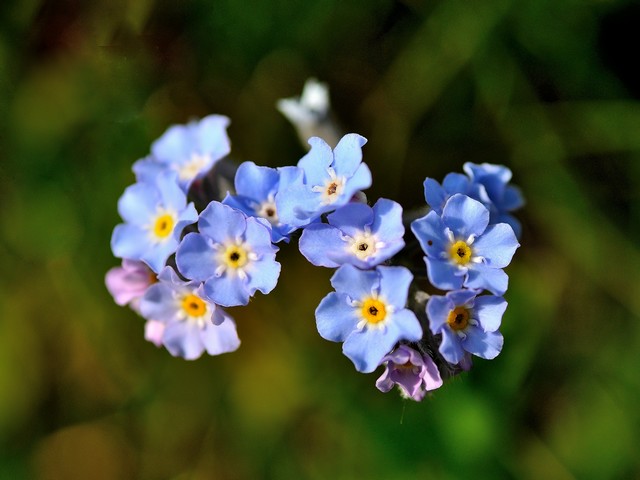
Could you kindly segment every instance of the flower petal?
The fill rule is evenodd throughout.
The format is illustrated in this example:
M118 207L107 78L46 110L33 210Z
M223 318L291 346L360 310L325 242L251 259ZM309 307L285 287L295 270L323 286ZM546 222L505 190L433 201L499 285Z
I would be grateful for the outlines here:
M471 235L477 236L482 234L485 230L489 222L489 212L486 207L479 202L468 197L462 194L455 194L449 198L443 209L442 218L443 224L451 229L456 236L465 239Z
M331 292L322 299L315 312L317 328L320 335L325 339L330 341L339 342L344 341L347 337L355 328L358 321L358 313L357 309L347 303L347 299L346 295L335 292Z
M495 268L491 268L483 264L474 264L473 267L468 270L468 276L464 283L467 288L480 289L486 289L496 295L503 295L506 291L508 287L508 275L501 269Z
M490 226L473 244L474 255L478 255L484 257L488 266L495 268L503 268L508 266L519 244L511 227L504 222L499 224Z
M362 147L367 141L367 139L357 134L353 133L343 136L334 149L333 153L334 159L334 167L337 174L351 177L362 162Z
M485 332L481 329L476 327L469 327L467 331L467 337L462 341L462 345L465 350L475 355L485 359L493 359L501 352L503 345L503 335L499 332Z
M187 278L198 281L204 281L213 275L218 265L213 251L205 236L201 234L192 232L186 235L178 247L176 254L176 264L181 274Z

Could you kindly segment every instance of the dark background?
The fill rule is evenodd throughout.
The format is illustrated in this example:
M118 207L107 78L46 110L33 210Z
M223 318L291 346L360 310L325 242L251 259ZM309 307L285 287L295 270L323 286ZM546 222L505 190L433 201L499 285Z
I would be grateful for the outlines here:
M637 73L640 8L635 2L619 0L275 1L99 0L94 2L24 0L0 5L0 477L56 479L355 479L470 478L575 479L639 478L640 399L640 227L640 79ZM509 165L529 202L519 215L525 225L521 245L510 267L509 307L503 320L504 350L495 361L478 360L471 372L451 381L419 405L375 390L376 375L359 375L337 345L319 338L312 313L328 290L330 271L308 265L292 244L278 254L284 270L274 293L256 296L248 307L232 309L243 344L236 353L186 362L143 340L143 321L131 311L115 305L104 286L104 273L120 262L109 252L110 235L119 220L115 202L134 178L130 166L169 125L217 112L229 116L233 158L274 166L295 164L304 153L292 127L275 108L276 99L297 95L311 75L329 84L335 113L344 130L359 133L370 139L363 152L375 178L369 200L385 195L409 208L423 205L422 182L426 175L439 179L470 161Z

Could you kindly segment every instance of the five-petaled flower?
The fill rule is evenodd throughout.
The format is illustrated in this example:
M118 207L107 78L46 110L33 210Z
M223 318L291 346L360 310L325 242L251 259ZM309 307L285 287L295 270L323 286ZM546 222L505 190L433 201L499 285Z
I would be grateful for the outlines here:
M126 223L117 225L114 230L111 241L112 250L115 256L124 259L144 261L156 274L160 272L169 256L175 252L184 227L196 221L198 217L196 209L192 203L187 204L185 194L179 187L176 181L176 174L167 172L159 175L153 181L137 183L128 187L118 201L118 211Z
M504 312L508 303L501 297L490 295L483 295L479 296L477 291L465 289L447 292L445 296L434 295L429 299L426 309L429 320L430 331L435 335L441 333L442 339L439 350L443 357L452 364L456 364L462 361L465 351L485 359L494 359L500 352L503 345L503 337L498 330Z
M404 247L403 235L405 230L402 221L402 207L396 202L386 199L379 199L373 208L361 203L349 203L327 216L328 223L316 223L306 227L300 237L299 248L302 254L314 265L335 268L343 264L349 263L363 269L372 268L390 258Z
M147 339L157 344L162 343L172 355L191 360L200 357L205 349L211 356L236 350L240 344L233 319L221 308L204 297L200 282L186 282L181 280L172 268L168 266L158 276L159 282L149 287L141 300L140 307L142 315L148 319L146 333Z
M309 138L311 149L296 165L305 172L299 182L279 191L275 198L280 219L283 223L299 226L304 226L316 220L322 215L350 202L356 193L371 186L372 181L370 169L362 160L362 147L368 140L357 134L346 134L333 150L325 141L317 137Z
M284 189L297 178L302 176L302 172L297 167L282 167L278 169L260 166L252 162L243 162L237 169L235 177L235 195L227 194L222 203L242 211L248 216L263 218L268 221L271 229L272 241L276 243L282 241L289 242L289 236L297 227L282 223L279 217L275 197L281 185Z
M412 222L411 228L426 255L425 259L429 279L433 285L440 289L449 290L457 289L463 286L474 289L486 289L497 295L502 295L507 290L508 276L502 269L509 264L514 253L519 245L511 227L504 223L489 226L489 211L479 202L461 194L454 194L446 203L440 216L433 210L425 216Z
M374 371L385 356L399 340L418 341L422 336L422 329L417 318L413 312L405 307L407 300L409 286L413 278L409 270L403 267L391 267L379 266L374 270L360 270L348 263L338 269L331 278L331 283L335 290L327 295L320 303L315 312L318 331L323 338L336 342L343 342L343 352L354 364L358 371L368 373Z
M173 125L159 138L152 144L150 156L135 163L133 168L139 182L153 178L158 174L167 170L176 172L179 185L186 193L193 181L206 175L217 162L230 152L230 143L226 130L230 120L226 117L221 115L210 115L198 121L194 121L184 125Z
M176 261L179 272L187 278L204 283L204 295L213 302L226 307L242 305L246 305L257 290L267 295L276 286L280 271L280 264L275 259L275 255L278 250L271 242L271 232L265 220L247 216L242 212L227 205L214 201L203 210L198 221L199 233L189 233L183 239L176 253Z

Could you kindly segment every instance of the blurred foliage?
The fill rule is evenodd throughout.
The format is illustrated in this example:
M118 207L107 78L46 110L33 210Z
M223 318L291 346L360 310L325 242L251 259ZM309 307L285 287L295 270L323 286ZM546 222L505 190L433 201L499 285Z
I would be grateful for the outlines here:
M0 5L0 451L0 478L85 479L237 479L472 478L573 479L639 478L640 399L640 251L640 80L635 65L640 6L625 0L313 0L97 0L23 0ZM329 272L308 265L291 245L281 249L283 272L276 292L232 311L244 345L235 353L188 363L142 340L143 322L133 312L115 306L103 285L104 272L118 263L108 249L112 228L119 222L115 201L133 178L130 166L169 125L215 112L230 116L234 158L275 166L295 163L304 152L291 127L274 107L276 99L298 94L310 75L329 83L336 114L345 129L369 137L364 156L375 176L369 198L390 197L409 207L422 204L422 179L460 170L465 161L508 164L527 198L522 246L508 270L511 280L503 331L506 341L503 353L493 362L477 361L472 371L444 386L420 405L375 390L375 376L357 374L338 346L318 337L313 316L318 301L329 291Z

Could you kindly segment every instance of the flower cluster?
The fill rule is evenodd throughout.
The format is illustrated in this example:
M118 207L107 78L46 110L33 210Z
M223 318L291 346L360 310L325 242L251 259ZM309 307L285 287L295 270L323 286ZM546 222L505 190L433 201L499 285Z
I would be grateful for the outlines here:
M471 367L471 355L491 360L500 353L504 339L498 330L507 305L503 297L509 280L504 270L517 248L520 225L511 212L524 204L519 189L509 184L511 173L505 166L465 163L465 174L449 173L441 184L427 177L423 189L429 213L418 219L393 200L381 198L370 206L363 191L372 185L372 173L362 157L366 138L354 133L341 136L334 148L317 135L308 139L309 151L294 165L272 168L245 162L236 167L226 156L230 151L226 117L213 115L186 125L172 126L153 144L149 156L133 164L136 183L128 187L118 201L118 210L124 222L114 228L111 249L123 264L108 271L105 284L119 305L128 305L146 319L145 338L176 356L189 359L235 351L240 343L234 321L224 308L247 305L257 291L267 295L276 287L282 265L276 260L277 244L297 239L300 252L311 264L335 270L331 278L332 291L321 300L314 313L319 334L327 340L342 343L342 351L359 372L368 373L385 368L375 386L384 393L396 386L404 397L419 401L448 377ZM323 99L322 116L302 101L289 99L280 104L290 118L303 119L304 128L314 130L314 121L327 123L328 95L317 91L321 84L312 84L316 97ZM423 249L425 266L414 254L417 248ZM414 237L406 238L405 225L409 225Z

